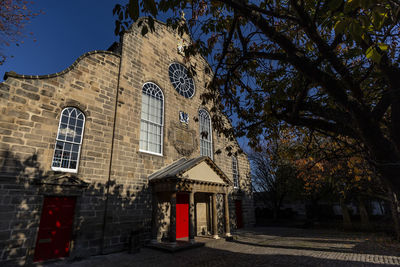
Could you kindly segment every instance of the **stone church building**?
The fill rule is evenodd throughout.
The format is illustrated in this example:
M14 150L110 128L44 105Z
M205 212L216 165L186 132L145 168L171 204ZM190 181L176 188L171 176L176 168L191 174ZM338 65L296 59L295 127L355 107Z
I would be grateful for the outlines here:
M156 22L156 31L143 37L135 23L123 36L120 43L105 51L92 51L81 56L68 68L58 73L43 75L22 75L11 72L5 73L5 81L0 84L0 266L20 265L60 258L76 258L128 249L133 234L139 235L141 244L163 242L174 245L177 239L195 243L195 236L228 237L232 230L254 224L249 161L245 154L229 155L225 148L232 145L234 151L239 148L236 140L230 140L213 130L210 106L202 104L200 97L212 75L208 64L202 57L190 58L197 74L192 77L187 70L188 66L181 50L184 40L161 22ZM222 123L230 125L228 119Z

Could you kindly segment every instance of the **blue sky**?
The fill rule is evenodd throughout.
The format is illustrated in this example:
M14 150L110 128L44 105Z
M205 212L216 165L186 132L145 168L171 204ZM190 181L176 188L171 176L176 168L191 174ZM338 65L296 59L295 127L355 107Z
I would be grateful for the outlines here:
M9 47L3 47L1 48L8 57L5 63L0 66L0 79L3 80L4 73L8 71L14 71L19 74L43 75L58 72L66 68L70 65L81 55L86 52L94 50L105 50L115 41L120 39L114 35L114 24L115 19L112 13L113 8L116 3L123 3L126 1L110 0L70 0L66 1L52 0L34 0L35 4L31 7L35 10L41 10L45 13L34 18L26 27L24 31L28 37L23 38L24 43L18 47L13 44ZM29 36L29 32L33 32L33 37ZM32 41L36 38L36 42Z
M70 66L77 58L88 51L99 50L106 50L114 41L119 41L119 37L114 35L115 16L111 13L116 3L122 4L128 2L124 0L71 0L67 1L53 0L34 0L33 10L37 11L41 10L43 13L34 18L30 23L26 25L24 31L27 37L22 39L25 42L19 46L13 44L9 47L0 47L4 53L8 57L5 63L0 66L0 81L3 81L4 74L9 71L13 71L19 74L30 75L44 75L59 72ZM246 142L245 138L241 138L237 141L244 147ZM33 31L33 36L28 35Z

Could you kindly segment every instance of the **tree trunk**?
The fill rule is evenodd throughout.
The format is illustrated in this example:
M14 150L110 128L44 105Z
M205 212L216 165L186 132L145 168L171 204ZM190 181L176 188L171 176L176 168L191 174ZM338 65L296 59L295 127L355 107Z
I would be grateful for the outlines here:
M364 125L360 122L359 126L363 129L363 136L364 142L367 146L370 153L373 157L372 159L375 163L377 172L380 174L380 179L382 183L387 189L390 199L393 222L397 240L400 240L400 205L398 197L400 194L400 181L399 177L400 169L400 154L398 150L400 147L400 140L390 140L384 137L378 128L370 125ZM400 116L398 116L400 112L400 108L396 108L397 112L396 114L398 123L400 125ZM400 128L397 124L392 126L392 131L395 127L400 134ZM359 122L363 120L360 116ZM374 128L372 131L368 131L373 128Z
M316 198L311 198L311 203L309 211L309 218L313 223L318 220L321 219L319 217L318 206L318 199Z
M273 209L273 221L277 221L278 217L278 210L275 206Z
M390 205L391 203L392 219L393 217L394 230L396 235L396 239L399 240L400 240L400 203L398 197L399 194L394 193L394 192L389 189L389 191L388 189L391 198Z
M381 214L384 215L385 213L385 209L383 205L382 206L382 201L381 200L378 202Z
M280 208L279 202L275 199L274 201L273 210L273 220L276 221L278 220Z
M343 197L340 197L340 205L342 214L343 222L343 228L347 230L353 229L352 228L352 224L350 215L347 206Z
M372 228L371 224L370 223L368 214L367 209L365 203L365 201L363 197L359 196L358 198L359 206L359 211L361 223L361 229L364 230L371 230Z

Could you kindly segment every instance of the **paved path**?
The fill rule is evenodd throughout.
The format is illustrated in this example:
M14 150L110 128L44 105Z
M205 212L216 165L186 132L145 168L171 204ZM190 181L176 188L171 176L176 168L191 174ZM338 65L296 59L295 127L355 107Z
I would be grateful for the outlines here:
M249 266L322 266L326 267L335 266L400 266L400 251L395 247L389 249L382 246L383 240L373 242L380 237L368 235L344 233L332 231L321 231L286 228L255 228L236 232L234 241L217 240L201 238L196 239L207 244L203 247L174 253L163 252L146 248L142 249L140 253L134 254L118 253L102 256L95 256L85 260L69 262L57 262L45 265L45 267L51 267L70 266L74 267L137 266L143 267L152 266Z

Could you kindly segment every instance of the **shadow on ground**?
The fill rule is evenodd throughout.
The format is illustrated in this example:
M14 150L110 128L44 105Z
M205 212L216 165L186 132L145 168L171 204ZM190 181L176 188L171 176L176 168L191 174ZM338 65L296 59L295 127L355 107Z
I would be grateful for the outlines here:
M326 267L333 266L394 266L395 264L370 263L351 260L341 260L321 258L317 256L292 255L282 254L258 254L239 252L235 252L214 248L204 247L172 254L170 253L157 251L149 249L143 249L140 253L136 254L118 253L105 256L99 256L77 262L60 263L56 263L45 265L45 267L58 266L84 267L129 266L158 266L162 267L177 266L236 266L292 266L322 266Z
M345 232L333 230L319 230L305 229L264 227L266 228L259 228L247 229L243 231L239 231L235 234L239 237L231 241L244 244L264 247L275 248L298 249L332 252L367 254L394 256L400 256L400 243L383 233L359 233Z
M121 253L98 256L80 261L53 263L45 267L60 266L84 267L121 266L227 266L297 266L322 266L326 267L335 266L399 266L400 258L395 256L390 250L379 253L373 245L368 243L369 240L356 237L353 241L349 234L347 238L334 237L329 232L325 235L319 230L319 236L315 237L316 232L298 229L298 234L291 230L290 235L282 228L272 228L270 229L257 229L238 231L232 241L217 240L202 238L195 238L198 241L207 243L205 247L188 250L175 253L162 252L146 248L142 249L140 253L134 254ZM370 249L360 252L360 247L367 242ZM259 234L251 234L252 230ZM273 244L266 244L262 242L270 242Z

